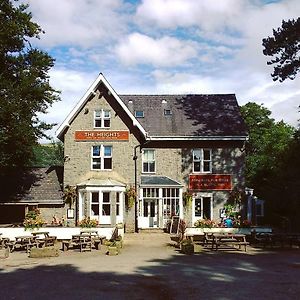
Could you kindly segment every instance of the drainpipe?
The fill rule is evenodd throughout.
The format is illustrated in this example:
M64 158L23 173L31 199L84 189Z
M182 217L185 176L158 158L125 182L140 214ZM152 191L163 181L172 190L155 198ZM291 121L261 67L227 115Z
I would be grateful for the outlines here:
M135 232L138 233L138 199L137 182L137 148L142 146L140 144L134 147L134 154L133 158L134 162L134 186L136 194L135 203Z
M140 150L150 141L146 141L146 142L135 146L134 149L134 154L133 158L134 162L134 186L136 194L135 203L135 232L137 233L139 232L138 225L138 192L137 187L138 189L137 178L137 148L140 148Z

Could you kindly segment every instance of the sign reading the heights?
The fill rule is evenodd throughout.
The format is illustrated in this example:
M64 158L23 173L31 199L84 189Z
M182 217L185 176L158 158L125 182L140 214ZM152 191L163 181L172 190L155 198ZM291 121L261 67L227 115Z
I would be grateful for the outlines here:
M128 141L129 139L129 131L123 130L81 130L79 131L75 131L75 141Z
M231 175L227 174L201 174L197 175L190 175L189 178L189 189L192 190L231 190L232 188L232 182Z

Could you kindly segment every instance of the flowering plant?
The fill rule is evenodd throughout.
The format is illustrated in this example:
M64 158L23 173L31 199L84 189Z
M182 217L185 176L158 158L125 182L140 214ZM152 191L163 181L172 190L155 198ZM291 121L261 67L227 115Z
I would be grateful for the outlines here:
M184 203L186 206L190 206L192 204L193 194L191 192L187 191L183 193L183 199Z
M135 200L137 196L137 195L136 191L134 187L131 187L127 188L125 192L127 203L127 208L132 208L134 206Z
M83 220L79 221L79 226L82 228L90 228L97 227L98 223L98 221L93 219L90 219L90 217L85 217Z
M40 210L39 209L36 209L32 210L27 213L23 222L24 228L25 226L25 230L29 229L30 230L37 229L41 227L45 222L42 218L40 214Z
M194 224L195 227L198 228L211 228L218 227L215 221L208 219L200 219L202 220L197 220Z

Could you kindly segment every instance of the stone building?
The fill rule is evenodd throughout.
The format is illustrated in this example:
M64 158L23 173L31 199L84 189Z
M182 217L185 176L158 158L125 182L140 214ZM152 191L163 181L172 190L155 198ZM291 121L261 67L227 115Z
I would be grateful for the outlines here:
M227 200L232 188L244 188L244 165L245 153L243 147L248 135L234 94L200 95L118 95L101 73L57 130L57 136L64 144L65 157L64 174L64 186L75 186L78 192L78 198L75 208L74 221L79 221L86 217L96 219L100 225L113 225L124 222L127 232L139 228L163 228L172 216L177 215L186 220L191 225L197 220L203 218L218 220L220 212ZM135 204L131 206L126 196L130 188L138 193ZM192 196L191 201L186 201L186 191Z

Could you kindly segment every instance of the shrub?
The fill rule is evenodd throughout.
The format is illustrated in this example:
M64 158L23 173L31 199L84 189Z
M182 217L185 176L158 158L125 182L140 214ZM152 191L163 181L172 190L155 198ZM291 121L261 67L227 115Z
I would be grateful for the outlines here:
M82 228L90 228L97 227L98 223L98 221L93 219L90 219L90 217L85 217L84 219L79 222L79 226Z
M45 221L41 217L39 209L36 209L32 210L27 213L23 222L23 224L25 228L25 230L29 229L30 230L37 229L43 226L44 223L45 225Z
M218 227L216 223L215 222L215 221L208 219L203 219L196 221L194 224L195 227L198 228L211 228Z

